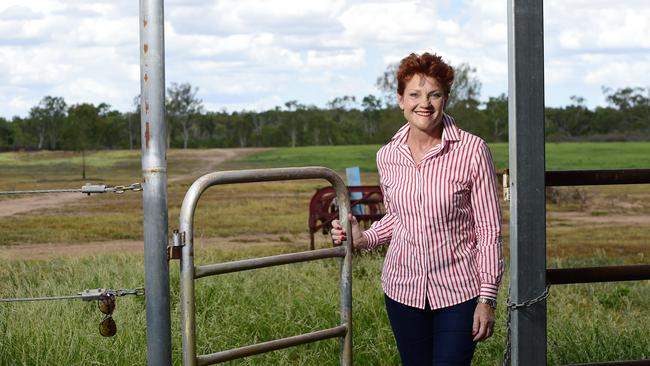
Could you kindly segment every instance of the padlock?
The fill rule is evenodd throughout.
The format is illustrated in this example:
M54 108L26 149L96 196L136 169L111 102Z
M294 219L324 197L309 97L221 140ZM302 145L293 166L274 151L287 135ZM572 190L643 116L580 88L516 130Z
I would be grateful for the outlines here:
M108 315L112 314L115 308L115 297L111 295L103 295L99 297L98 302L98 306L101 312L107 315Z
M117 327L115 322L110 315L107 315L102 321L99 326L99 331L102 336L107 337L111 337L115 335L117 331Z

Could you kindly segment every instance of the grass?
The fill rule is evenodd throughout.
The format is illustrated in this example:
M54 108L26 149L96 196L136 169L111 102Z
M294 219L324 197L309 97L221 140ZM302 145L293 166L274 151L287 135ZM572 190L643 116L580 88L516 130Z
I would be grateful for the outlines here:
M552 170L648 168L647 156L650 156L650 142L610 142L606 143L546 143L546 170ZM346 167L359 166L362 171L369 172L376 171L375 156L381 145L361 145L357 146L322 146L287 148L279 148L271 151L252 155L240 161L247 167L271 167L320 165L329 167L338 171L343 171ZM492 143L488 145L492 152L496 168L501 169L508 167L508 145L504 143Z
M205 353L337 325L337 265L333 260L278 267L202 279L197 282L197 316L199 352ZM116 338L101 338L97 328L102 316L93 302L71 301L0 304L0 365L137 365L146 363L144 298L119 297L114 315L119 330ZM201 264L303 250L307 248L307 204L315 189L326 185L326 181L310 180L211 187L200 200L195 219L196 261ZM650 282L642 281L625 283L554 286L548 304L548 364L650 358L650 312ZM646 185L620 187L559 188L558 201L547 205L548 267L595 266L613 264L646 263L650 253L648 226L614 220L619 217L650 215L650 191ZM121 195L82 196L78 200L60 207L0 218L0 243L6 251L26 243L63 245L111 240L142 240L142 210L140 194L128 193ZM7 259L0 255L0 294L1 298L66 295L91 287L134 288L144 284L142 251L118 252L50 255L47 259ZM385 312L379 279L383 258L380 252L355 257L353 294L355 365L397 365L397 355ZM80 187L84 183L75 153L45 152L41 153L0 153L0 190L15 189ZM377 146L276 149L220 165L218 169L308 165L326 165L340 172L347 166L361 166L364 185L378 182L373 160ZM646 168L650 143L608 144L547 144L547 165L548 169ZM112 151L87 153L88 173L92 181L110 184L129 184L140 180L139 152ZM330 340L230 362L234 365L337 365L338 341ZM168 189L170 229L177 227L178 213L184 193L205 163L197 154L173 150L168 155L170 182ZM505 337L505 311L499 306L497 333L477 349L474 365L500 365ZM178 287L178 262L171 262L173 348L175 364L179 364L180 346ZM507 160L507 146L493 143L492 149L498 168ZM317 234L317 247L330 245L324 235ZM577 221L566 214L585 217L592 221ZM501 291L500 305L504 303L505 291ZM503 204L505 221L509 213ZM506 242L509 228L504 225Z
M201 279L196 283L198 347L199 353L210 353L229 348L334 326L338 323L338 266L334 259L258 270ZM119 329L115 338L102 338L96 329L102 317L94 302L69 301L3 304L0 308L0 365L33 365L54 364L77 365L125 365L146 363L144 299L134 297L118 298L114 318ZM621 284L597 284L554 287L548 303L549 325L548 338L549 364L643 358L650 357L650 313L646 312L650 289L647 282L630 282ZM110 256L69 258L45 261L0 261L0 292L5 296L40 296L70 294L86 289L110 285L114 288L135 288L143 283L142 257L117 254ZM398 365L398 358L385 312L379 279L382 263L382 254L370 253L355 258L353 294L355 365ZM338 343L335 339L256 356L229 363L235 365L338 365ZM248 248L196 250L197 262L202 264L301 250L295 244L277 245L251 244ZM499 306L497 333L488 341L479 345L474 365L500 365L504 340L504 307ZM178 265L175 261L171 266L173 345L175 364L179 364L180 346L178 295ZM612 261L604 256L583 260L551 264L555 266L591 265Z

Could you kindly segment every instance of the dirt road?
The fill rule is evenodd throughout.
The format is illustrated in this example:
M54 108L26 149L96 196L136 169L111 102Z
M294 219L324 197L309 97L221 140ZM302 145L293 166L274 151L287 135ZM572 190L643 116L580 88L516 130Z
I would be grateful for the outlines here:
M37 194L15 199L3 200L0 206L0 217L5 217L23 213L42 210L47 208L64 206L69 203L83 199L93 199L81 193L61 193L59 194ZM204 162L204 165L190 173L182 175L170 175L168 180L170 183L189 178L193 178L214 170L217 166L225 161L257 152L263 149L245 148L242 149L223 149L189 150L175 151L174 154L179 157L186 158L194 158L198 161Z

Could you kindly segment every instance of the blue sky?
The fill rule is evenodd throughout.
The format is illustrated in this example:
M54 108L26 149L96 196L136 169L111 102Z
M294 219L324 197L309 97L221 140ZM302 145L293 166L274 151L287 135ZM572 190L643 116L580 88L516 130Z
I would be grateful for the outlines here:
M166 0L166 82L188 82L199 88L199 96L208 110L265 110L292 100L322 106L337 96L352 95L359 99L368 94L380 94L374 84L388 63L395 62L411 52L434 51L453 64L467 63L476 68L483 86L481 96L482 100L507 92L506 1L466 0L462 1L444 0L413 1L381 0L368 1L346 0L316 1L290 0ZM134 98L139 92L138 0L3 0L0 6L0 117L24 116L44 95L63 96L68 104L105 102L122 111L132 110ZM569 105L572 94L584 97L588 106L605 105L602 87L618 88L628 86L650 87L650 6L646 0L545 0L545 92L547 106Z

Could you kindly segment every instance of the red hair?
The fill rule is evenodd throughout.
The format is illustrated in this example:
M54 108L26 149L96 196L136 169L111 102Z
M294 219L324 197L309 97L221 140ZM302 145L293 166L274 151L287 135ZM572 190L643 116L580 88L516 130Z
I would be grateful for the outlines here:
M454 78L454 72L453 68L443 61L441 57L436 55L424 52L421 56L413 53L401 60L396 74L397 82L397 94L403 95L405 87L412 77L419 74L427 76L436 79L440 84L444 90L445 94L449 95Z

